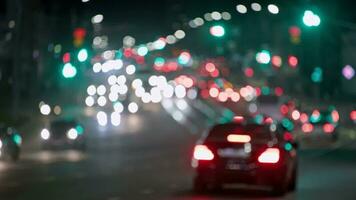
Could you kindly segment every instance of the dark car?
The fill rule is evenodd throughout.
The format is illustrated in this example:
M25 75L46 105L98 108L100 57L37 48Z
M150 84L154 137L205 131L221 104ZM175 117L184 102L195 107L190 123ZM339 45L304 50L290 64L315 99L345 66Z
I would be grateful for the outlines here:
M42 139L42 145L43 149L52 149L59 148L57 149L67 148L71 148L76 149L85 150L86 146L86 142L85 137L84 130L82 126L74 120L58 120L50 123L50 127L42 129L40 134Z
M3 158L9 158L14 161L15 161L19 159L22 142L22 138L20 135L14 128L5 126L6 125L0 125L0 157Z
M315 109L311 112L307 112L309 115L306 122L301 124L301 128L304 133L311 134L315 136L327 136L331 138L332 140L336 141L338 138L338 131L339 115L338 111L334 108L331 108L327 109Z
M203 191L207 189L218 188L225 184L247 184L265 186L271 187L274 194L282 194L289 190L294 190L296 185L297 171L297 155L296 146L290 141L283 138L284 131L280 129L274 124L264 124L260 125L256 124L227 123L214 126L198 143L195 147L192 160L192 165L196 171L196 175L194 179L194 188L198 191Z

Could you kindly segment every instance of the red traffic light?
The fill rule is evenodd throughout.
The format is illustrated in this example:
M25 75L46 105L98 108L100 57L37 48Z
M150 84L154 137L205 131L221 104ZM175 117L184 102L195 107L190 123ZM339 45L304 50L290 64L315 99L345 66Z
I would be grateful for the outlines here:
M73 37L76 39L83 39L86 35L86 29L82 28L78 27L80 28L76 28L73 32Z

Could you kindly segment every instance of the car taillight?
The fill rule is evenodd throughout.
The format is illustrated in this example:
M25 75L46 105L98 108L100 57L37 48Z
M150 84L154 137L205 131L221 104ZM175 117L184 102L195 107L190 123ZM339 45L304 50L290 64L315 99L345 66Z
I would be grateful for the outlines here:
M306 123L302 125L302 131L306 133L311 133L312 132L314 128L312 124L308 123Z
M205 145L196 145L194 149L194 153L193 155L194 159L199 160L212 160L214 159L214 155L210 149Z
M280 158L280 150L277 148L268 148L263 152L262 152L258 158L258 162L261 163L271 163L273 164L278 162Z
M332 133L333 132L335 128L332 124L327 123L323 125L323 129L325 133Z
M339 121L339 115L338 111L334 110L331 112L331 117L333 122L335 123Z

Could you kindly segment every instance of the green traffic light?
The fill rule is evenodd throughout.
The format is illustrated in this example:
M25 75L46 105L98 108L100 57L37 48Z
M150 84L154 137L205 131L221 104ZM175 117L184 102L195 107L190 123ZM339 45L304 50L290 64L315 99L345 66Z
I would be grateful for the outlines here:
M225 28L223 26L219 25L215 25L211 27L210 30L211 35L212 35L216 37L223 37L225 34Z
M137 54L141 56L145 56L148 52L148 48L146 46L142 45L137 49Z
M316 67L312 73L311 76L311 80L316 83L320 83L322 80L323 76L323 72L321 68L320 67Z
M63 77L66 78L71 78L75 77L77 73L77 69L70 63L66 63L63 67L62 72Z
M304 13L303 18L303 22L306 26L311 27L316 27L320 25L321 21L319 16L312 11L310 10L306 10Z
M270 63L271 57L271 53L267 50L263 50L259 52L256 55L256 61L261 64L266 64Z
M78 53L77 57L80 62L85 62L87 60L88 56L88 51L87 50L83 48L84 49L81 49Z

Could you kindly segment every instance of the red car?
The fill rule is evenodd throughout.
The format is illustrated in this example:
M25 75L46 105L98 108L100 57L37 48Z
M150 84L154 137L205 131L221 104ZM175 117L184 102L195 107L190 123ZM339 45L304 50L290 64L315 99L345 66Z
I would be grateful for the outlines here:
M295 189L297 176L297 145L287 137L283 136L287 133L273 124L266 124L262 125L252 124L229 123L214 126L198 143L194 149L192 161L192 165L196 171L196 175L194 179L194 189L197 191L203 191L207 189L219 188L225 184L245 184L265 186L269 186L274 194L284 194L287 190L291 191Z

